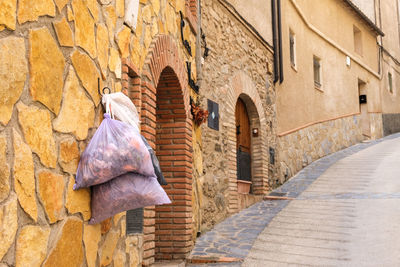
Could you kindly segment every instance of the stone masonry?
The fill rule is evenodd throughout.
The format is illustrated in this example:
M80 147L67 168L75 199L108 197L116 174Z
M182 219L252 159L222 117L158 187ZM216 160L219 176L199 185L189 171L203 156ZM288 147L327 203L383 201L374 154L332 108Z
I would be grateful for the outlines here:
M359 115L353 115L338 119L318 123L291 133L279 136L279 175L276 182L278 184L282 184L306 166L320 158L360 142L365 139L363 138Z
M209 229L232 213L236 212L256 201L256 194L262 194L268 191L275 171L275 166L269 164L268 147L276 148L275 129L275 92L272 80L272 51L269 45L253 32L237 17L237 13L221 1L201 1L202 7L202 27L210 52L204 63L202 70L201 94L203 106L207 109L207 98L219 104L219 131L207 127L207 123L202 125L202 141L198 140L203 152L203 169L195 169L196 174L200 177L198 181L201 223L201 231ZM241 195L237 193L236 162L236 141L235 106L239 96L246 104L252 127L260 129L260 136L252 139L252 155L254 159L252 165L254 195Z
M181 100L187 106L178 105L176 114L189 114L186 118L188 137L185 143L188 155L182 163L186 180L182 184L184 206L188 208L181 223L188 226L185 234L181 234L187 241L184 255L190 251L192 242L191 183L191 165L186 165L187 160L192 162L192 127L189 106L189 94L185 66L185 61L192 62L193 73L196 72L195 56L189 56L181 42L179 12L183 14L186 24L183 35L195 51L195 35L197 27L197 12L195 1L140 0L137 27L133 30L123 24L127 0L46 0L42 1L24 0L8 0L0 2L0 266L135 266L148 265L154 262L156 244L155 239L155 211L153 207L145 211L144 233L127 236L125 213L119 214L97 225L87 225L90 217L90 189L73 191L72 187L80 155L84 150L102 119L103 114L98 89L107 86L114 92L121 91L130 96L141 112L144 133L155 149L156 124L154 125L156 89L163 70L158 67L168 68L179 81ZM175 55L166 61L159 55L166 55L165 50ZM169 40L169 45L159 46L159 40ZM171 129L179 128L178 121L172 121ZM155 45L163 50L155 54ZM175 250L166 248L172 256ZM179 196L170 198L178 201Z

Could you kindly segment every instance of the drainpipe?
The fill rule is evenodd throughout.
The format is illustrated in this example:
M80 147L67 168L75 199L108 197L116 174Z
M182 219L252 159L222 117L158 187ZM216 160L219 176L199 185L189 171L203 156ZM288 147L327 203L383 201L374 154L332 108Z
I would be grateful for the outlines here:
M283 68L283 62L282 43L282 34L281 15L281 1L279 0L277 0L277 10L278 28L278 34L279 52L279 74L280 80L279 78L280 83L282 83L284 79Z
M276 18L276 8L275 1L277 0L271 0L271 4L272 30L273 40L274 60L273 64L274 68L274 85L279 79L279 71L278 67L279 61L278 57L277 40Z
M201 0L197 0L197 24L196 43L196 72L197 80L196 82L200 89L201 86L202 80L202 59L201 40Z

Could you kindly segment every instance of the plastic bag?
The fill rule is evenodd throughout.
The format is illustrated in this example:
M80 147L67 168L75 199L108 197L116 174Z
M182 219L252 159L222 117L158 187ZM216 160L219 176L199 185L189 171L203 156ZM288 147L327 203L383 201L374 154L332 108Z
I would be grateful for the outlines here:
M121 92L116 92L118 93L104 94L102 98L102 102L106 109L106 113L110 114L111 118L116 119L129 124L136 128L139 132L139 126L140 122L139 117L137 110L135 106L132 102L131 99Z
M150 155L154 169L155 174L160 185L166 185L168 184L165 179L162 173L160 165L158 159L155 154L153 149L152 148L148 143L146 139L142 136L141 136L144 143L150 154Z
M149 206L167 204L172 203L163 189L158 183L155 176L151 177L147 177L133 173L127 173L109 181L109 182L92 187L91 212L92 217L89 221L89 224L96 224L118 213L128 210Z
M155 176L153 167L150 155L138 131L130 125L110 118L109 114L103 114L105 118L97 130L89 144L81 156L76 175L76 183L74 186L74 190L81 188L103 183L109 180L128 172L135 172L147 176Z

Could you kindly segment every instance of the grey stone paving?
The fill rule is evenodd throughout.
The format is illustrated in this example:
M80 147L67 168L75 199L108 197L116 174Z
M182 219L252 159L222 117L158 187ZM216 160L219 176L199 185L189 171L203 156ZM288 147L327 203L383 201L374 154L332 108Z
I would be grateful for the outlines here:
M231 257L245 259L253 247L254 242L260 234L271 222L278 213L288 206L290 200L274 200L272 201L264 201L257 203L246 209L228 218L197 239L193 250L190 256ZM388 193L368 193L362 192L356 193L330 192L329 184L325 185L327 188L326 192L320 190L317 192L307 191L307 194L302 194L308 187L330 167L338 161L383 141L400 137L400 133L367 143L361 143L332 154L316 161L312 163L305 168L283 185L272 192L282 193L288 197L306 201L309 199L324 201L328 201L331 199L343 199L343 206L351 209L351 203L346 202L354 199L400 199L400 193L396 192ZM240 266L241 263L233 263L207 264L207 266ZM362 188L363 184L362 179L359 181L355 181L352 185L356 191L358 187ZM190 264L187 266L205 266L200 264ZM351 166L348 171L351 172ZM297 220L294 216L293 220Z

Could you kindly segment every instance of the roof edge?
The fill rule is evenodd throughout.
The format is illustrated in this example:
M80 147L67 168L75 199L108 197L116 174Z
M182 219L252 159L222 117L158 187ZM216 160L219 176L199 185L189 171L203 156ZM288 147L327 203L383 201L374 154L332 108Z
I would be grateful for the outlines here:
M383 36L385 35L381 29L372 21L354 4L351 0L343 0L343 2L347 4L353 11L359 15L370 28L379 35Z

